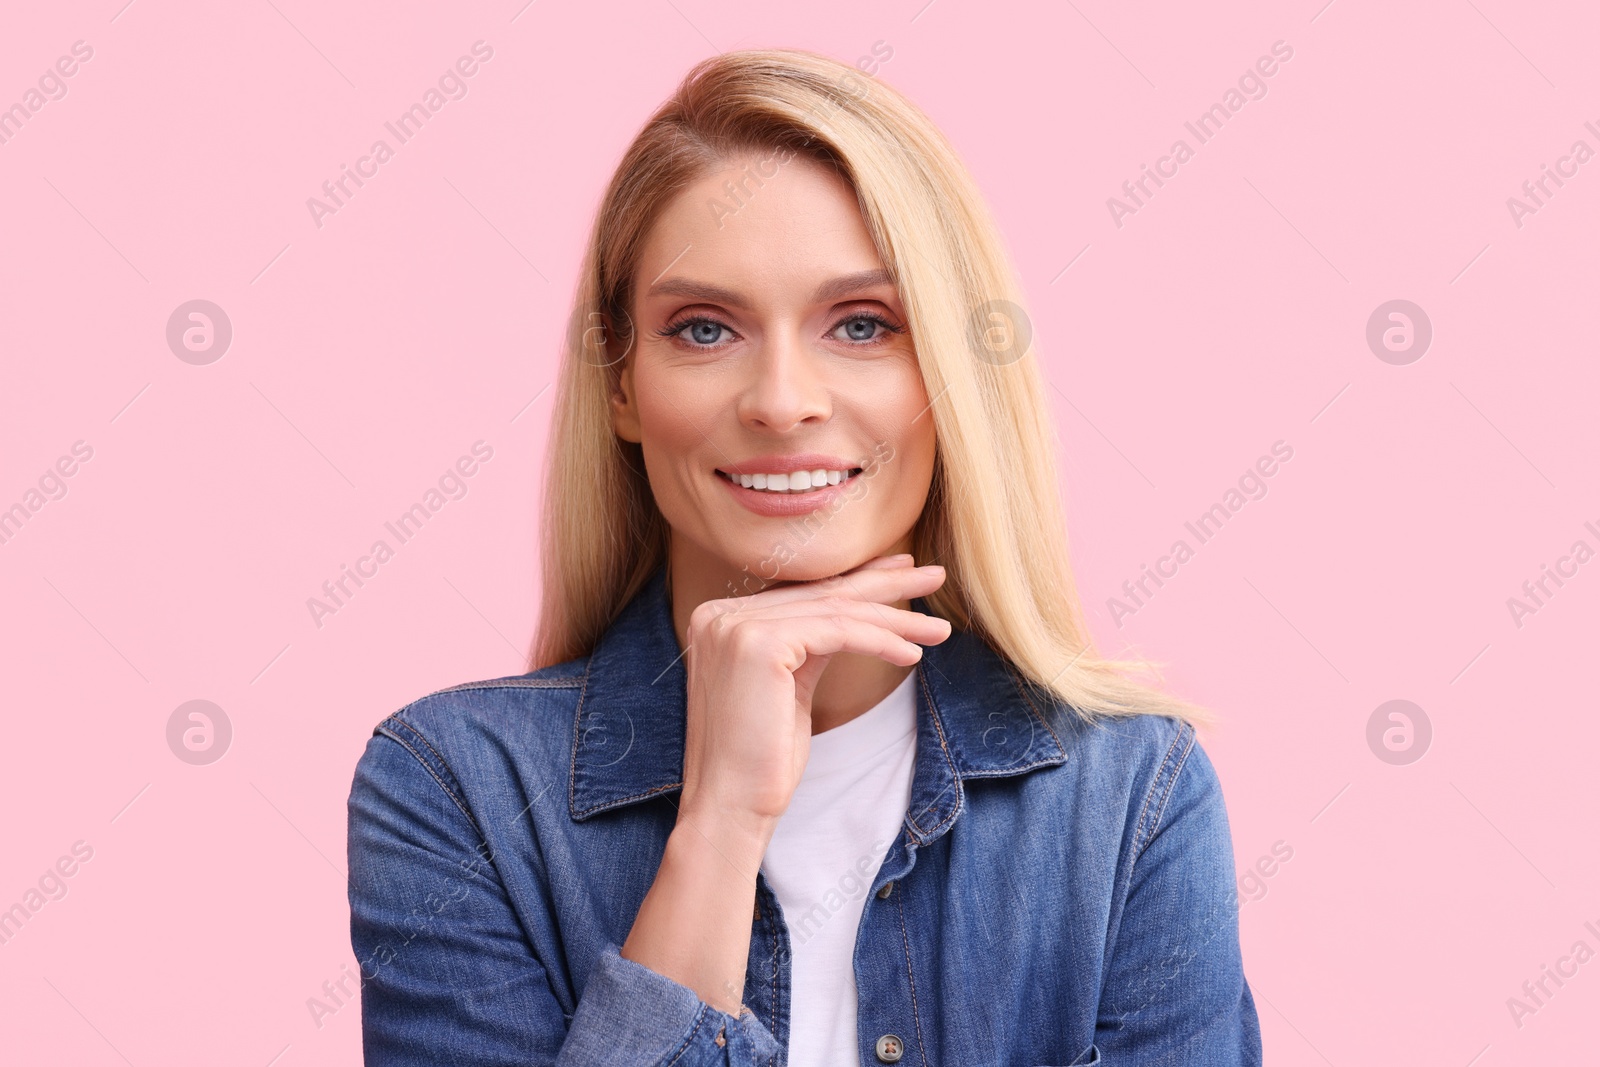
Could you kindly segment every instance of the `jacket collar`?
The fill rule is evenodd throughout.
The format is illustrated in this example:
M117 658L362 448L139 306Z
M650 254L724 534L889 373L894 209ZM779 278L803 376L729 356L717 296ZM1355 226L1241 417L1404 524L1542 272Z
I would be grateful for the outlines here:
M570 815L575 821L681 789L687 707L687 673L674 630L664 566L658 568L598 641L590 656L575 717L569 799ZM908 823L920 844L940 835L963 808L963 779L1010 776L1065 762L1067 756L1056 730L1041 709L1053 704L976 635L958 629L942 644L927 646L917 668L917 745ZM932 613L924 598L914 598L911 609Z

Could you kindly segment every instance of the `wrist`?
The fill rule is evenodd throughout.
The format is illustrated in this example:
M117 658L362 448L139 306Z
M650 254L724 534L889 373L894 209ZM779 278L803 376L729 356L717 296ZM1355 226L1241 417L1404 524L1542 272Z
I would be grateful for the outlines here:
M690 843L688 851L695 852L712 849L743 871L747 871L751 882L777 826L777 819L750 813L685 804L680 809L670 838Z

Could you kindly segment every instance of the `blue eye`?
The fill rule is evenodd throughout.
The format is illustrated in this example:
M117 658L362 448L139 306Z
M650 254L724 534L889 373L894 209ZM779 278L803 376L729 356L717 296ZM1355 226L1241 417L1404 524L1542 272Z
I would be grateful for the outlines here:
M870 343L879 339L876 328L882 325L887 331L898 332L896 328L883 317L870 313L857 313L842 321L836 329L843 328L846 332L848 340L857 343Z
M877 332L880 326L887 333L902 334L906 328L894 323L876 312L862 311L850 314L835 324L829 335L855 346L865 347L881 343L885 340L884 334ZM731 328L716 320L703 315L697 315L674 321L656 331L658 336L677 340L691 348L711 348L723 343L721 337L723 331L734 333ZM837 336L840 329L845 330L846 336Z
M714 345L720 338L720 334L725 328L720 324L708 321L700 321L689 324L686 328L691 339L697 344Z
M712 347L718 343L720 332L729 328L714 320L700 315L674 322L657 331L658 335L667 338L680 338L692 347ZM687 332L689 337L682 337Z

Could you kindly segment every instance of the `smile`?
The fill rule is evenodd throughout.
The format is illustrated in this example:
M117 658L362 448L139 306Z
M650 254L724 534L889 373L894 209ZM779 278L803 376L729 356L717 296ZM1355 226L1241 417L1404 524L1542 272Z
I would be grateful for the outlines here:
M859 474L862 469L858 467L842 470L820 469L787 473L763 473L731 475L720 470L716 471L718 476L744 488L774 494L805 494L837 485Z

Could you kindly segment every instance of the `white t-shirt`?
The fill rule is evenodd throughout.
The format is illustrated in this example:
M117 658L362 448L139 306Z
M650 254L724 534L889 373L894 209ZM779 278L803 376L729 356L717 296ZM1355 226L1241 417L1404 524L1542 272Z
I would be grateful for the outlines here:
M873 881L908 812L914 766L917 673L916 668L881 702L849 722L812 736L807 766L766 850L762 870L781 907L792 947L792 1000L788 1063L793 1067L860 1067L857 1038L857 985L852 963L859 922Z

